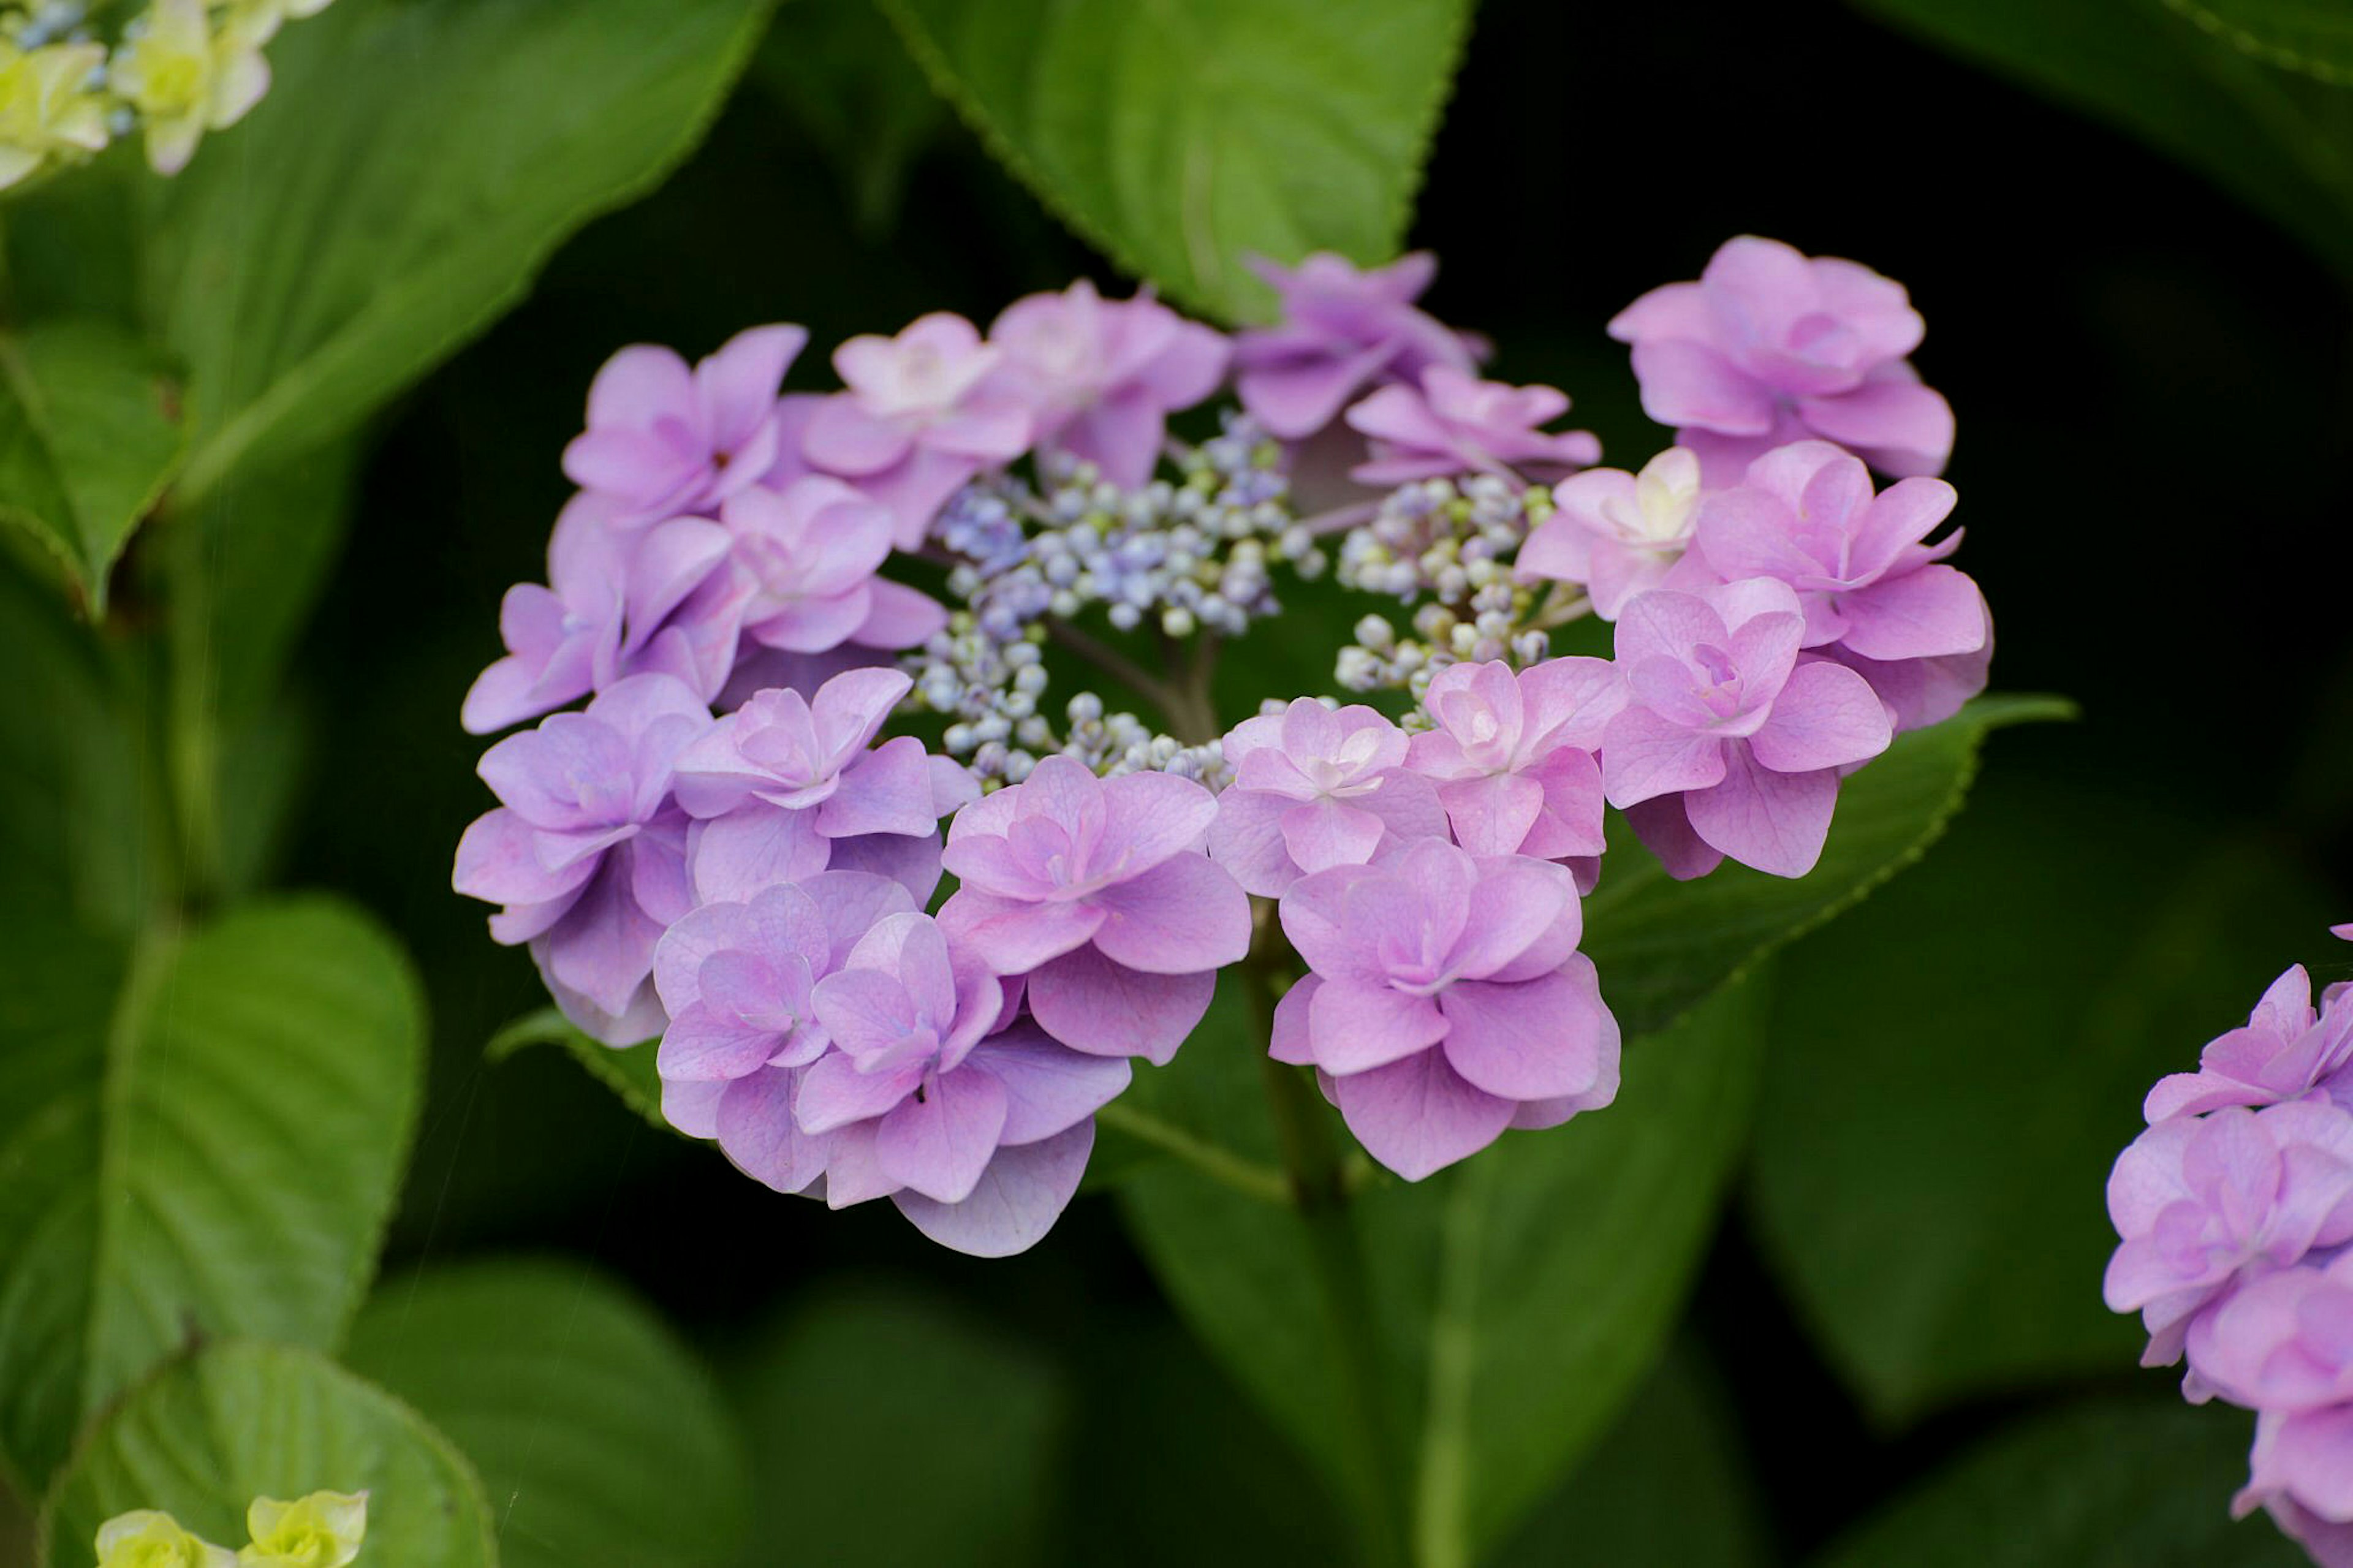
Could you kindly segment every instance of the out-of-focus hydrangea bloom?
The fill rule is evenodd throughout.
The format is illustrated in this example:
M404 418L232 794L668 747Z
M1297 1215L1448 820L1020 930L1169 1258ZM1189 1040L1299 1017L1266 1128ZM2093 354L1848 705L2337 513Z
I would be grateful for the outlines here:
M1414 305L1435 276L1436 260L1429 252L1414 252L1383 268L1362 269L1335 254L1318 251L1290 269L1253 258L1250 268L1278 294L1281 314L1275 326L1239 332L1233 342L1238 393L1246 411L1271 433L1284 440L1302 440L1328 426L1366 387L1390 382L1417 383L1433 364L1470 373L1482 356L1474 341L1444 325Z
M58 157L81 157L103 149L108 142L106 100L87 87L91 75L104 64L107 51L99 44L69 42L55 43L26 50L0 39L0 191L20 183Z
M2249 1480L2233 1505L2240 1516L2264 1506L2285 1532L2304 1542L2324 1567L2353 1562L2353 1252L2344 1252L2321 1268L2310 1264L2254 1279L2190 1324L2188 1346L2189 1362L2201 1388L2259 1412Z
M1758 578L1693 594L1660 589L1631 601L1617 624L1616 650L1629 700L1605 729L1600 757L1608 795L1678 879L1704 874L1725 856L1774 875L1796 878L1813 868L1826 839L1841 771L1881 753L1893 738L1887 712L1862 678L1833 662L1798 662L1806 620L1794 590L1778 581Z
M1515 386L1478 378L1449 363L1434 363L1422 371L1418 384L1398 383L1382 386L1345 411L1345 423L1370 439L1372 457L1351 470L1352 478L1367 485L1392 486L1419 479L1483 472L1556 479L1599 460L1599 440L1585 430L1548 433L1541 428L1567 412L1571 399L1549 385Z
M1575 950L1582 931L1577 889L1565 868L1521 857L1477 858L1440 839L1419 840L1378 865L1335 868L1294 881L1281 901L1282 927L1311 970L1277 1005L1271 1050L1277 1060L1316 1067L1322 1085L1368 1153L1404 1178L1416 1181L1486 1146L1509 1127L1547 1128L1613 1100L1619 1082L1620 1029L1600 997L1592 963Z
M712 721L694 691L669 675L643 675L616 682L578 713L560 713L491 747L477 770L502 804L470 826L459 845L453 880L456 891L506 907L490 920L493 940L509 945L526 942L566 1017L609 1046L631 1045L660 1031L663 1016L651 980L654 950L664 931L694 905L685 864L687 818L670 798L672 761Z
M2299 1415L2269 1411L2258 1413L2249 1482L2233 1501L2233 1516L2243 1518L2261 1506L2282 1531L2303 1546L2317 1568L2353 1568L2353 1406Z
M97 1531L94 1542L98 1568L235 1568L237 1557L227 1549L207 1542L185 1529L171 1514L153 1510L136 1510L108 1520Z
M1936 475L1948 458L1955 431L1952 412L1942 395L1921 384L1906 358L1919 344L1926 328L1902 286L1850 260L1808 258L1784 243L1742 236L1719 247L1697 281L1664 285L1643 295L1609 322L1610 336L1630 344L1644 409L1697 453L1713 484L1735 483L1748 463L1772 447L1810 436L1836 442L1891 476Z
M598 371L588 395L586 429L565 447L564 472L586 490L609 499L613 524L625 528L687 513L708 512L760 480L776 460L780 450L779 390L783 378L807 341L806 330L797 325L776 324L746 330L693 367L670 348L640 343L620 350Z
M348 1494L322 1490L291 1501L257 1497L248 1508L248 1526L252 1541L237 1553L238 1568L344 1568L358 1557L366 1534L367 1493Z
M1259 715L1235 727L1223 741L1223 760L1234 770L1234 782L1218 796L1216 819L1208 841L1209 854L1250 894L1275 897L1303 874L1367 861L1385 845L1446 834L1446 818L1431 784L1406 768L1409 737L1378 711L1360 704L1335 709L1303 697L1279 713Z
M1188 780L1149 771L1101 779L1073 758L1054 755L1040 761L1024 782L964 806L951 822L943 861L962 884L940 911L942 927L1001 975L1026 975L1027 1006L1045 1033L1074 1049L1104 1056L1140 1056L1165 1065L1203 1016L1214 994L1215 971L1245 956L1251 934L1248 898L1231 876L1202 851L1219 808L1209 791Z
M846 390L814 405L801 429L801 457L820 471L846 478L892 510L895 543L907 550L919 546L944 501L985 466L1008 462L1029 448L1034 426L1029 411L992 381L1004 356L967 320L951 313L937 312L922 317L892 339L871 334L852 338L837 349L833 363Z
M1435 728L1413 736L1408 763L1415 773L1435 781L1457 844L1475 856L1524 855L1545 859L1599 857L1603 851L1604 792L1597 753L1608 723L1626 701L1617 669L1606 659L1573 657L1547 660L1515 674L1505 663L1454 664L1432 678L1422 703Z
M2107 1268L2104 1292L2111 1310L2141 1312L2151 1339L2143 1364L2165 1365L2179 1358L2194 1316L2228 1294L2242 1279L2293 1266L2311 1252L2353 1240L2353 1115L2325 1100L2297 1100L2256 1110L2232 1105L2203 1117L2179 1117L2147 1129L2118 1158L2106 1189L2109 1214L2122 1240Z
M215 28L204 0L151 0L142 29L118 47L108 69L111 88L142 121L148 161L156 174L177 174L190 162L206 131L225 129L241 120L268 91L271 72L261 49L269 30L233 13Z
M1081 279L1060 293L1039 293L1014 302L993 322L987 342L1002 353L995 383L1032 412L1036 448L1058 450L1096 465L1104 479L1124 489L1140 488L1150 479L1165 442L1166 416L1197 405L1217 390L1225 374L1230 348L1222 334L1177 314L1145 292L1123 302L1103 300L1091 281Z
M2154 1086L2145 1102L2145 1118L2151 1125L2173 1117L2198 1114L2233 1105L2259 1107L2296 1099L2320 1088L2341 1104L2353 1100L2353 1006L2343 1002L2345 993L2334 987L2319 1010L2314 1008L2309 974L2300 963L2283 973L2267 990L2244 1026L2226 1032L2204 1047L2197 1072L2169 1075Z
M1556 510L1530 533L1514 560L1519 581L1558 580L1586 586L1598 616L1614 622L1629 599L1664 584L1689 547L1701 490L1700 462L1689 449L1677 446L1657 455L1637 474L1599 468L1569 476L1551 488Z
M1942 721L1985 684L1991 649L1990 615L1974 581L1944 562L1960 542L1957 531L1932 547L1924 541L1950 513L1956 499L1951 487L1935 479L1905 479L1875 495L1862 462L1829 442L1803 441L1776 449L1753 462L1740 485L1710 493L1700 502L1694 533L1695 557L1725 582L1767 576L1796 588L1808 620L1803 647L1828 654L1870 679L1901 729ZM1909 677L1924 665L1941 672L1924 711L1914 700L1929 689Z
M1046 1232L1074 1193L1092 1145L1093 1113L1126 1087L1131 1074L1126 1061L1071 1051L1029 1026L990 1036L1003 1008L999 980L978 955L953 942L929 916L911 912L884 917L860 939L842 967L816 984L813 1005L832 1046L800 1075L793 1107L802 1133L824 1141L827 1202L836 1208L888 1194L933 1239L970 1253L997 1257L1026 1248Z

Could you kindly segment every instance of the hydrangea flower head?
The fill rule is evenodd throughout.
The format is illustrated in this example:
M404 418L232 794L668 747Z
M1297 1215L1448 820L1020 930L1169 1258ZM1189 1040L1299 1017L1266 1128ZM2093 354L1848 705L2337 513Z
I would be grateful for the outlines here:
M750 588L741 612L745 635L765 647L796 653L821 653L849 642L900 647L930 635L945 617L927 598L928 615L907 605L913 592L883 583L875 574L891 552L892 522L890 511L860 491L838 479L813 474L795 480L780 491L754 488L731 498L723 509L722 518L733 538L733 560Z
M565 447L564 472L585 489L611 499L616 521L624 527L686 513L709 511L759 480L776 460L780 448L779 390L784 376L807 341L807 331L797 325L776 324L745 330L694 367L669 348L641 343L619 350L599 371L589 392L586 429Z
M1924 324L1901 285L1850 260L1807 258L1786 244L1742 236L1719 247L1697 281L1662 285L1637 300L1609 322L1610 336L1630 344L1644 409L1697 453L1714 482L1733 483L1749 462L1770 447L1811 436L1837 442L1892 476L1941 473L1953 444L1953 416L1944 397L1921 384L1906 358L1923 339Z
M136 1510L108 1520L98 1529L94 1542L98 1568L235 1568L237 1556L227 1549L204 1541L185 1529L171 1514L153 1510Z
M322 1489L290 1502L261 1496L254 1500L248 1510L248 1526L253 1540L237 1554L238 1568L346 1568L358 1555L365 1537L368 1493L344 1494Z
M1367 485L1392 486L1418 479L1481 472L1513 474L1536 479L1556 479L1599 460L1599 440L1587 431L1546 432L1541 428L1568 411L1568 395L1546 384L1520 387L1482 380L1448 363L1425 367L1417 384L1395 383L1382 386L1346 410L1345 422L1372 441L1372 457L1351 470L1351 478Z
M1545 859L1599 856L1603 851L1603 785L1596 754L1609 720L1625 705L1624 692L1615 667L1597 658L1553 658L1515 674L1504 662L1455 663L1433 676L1422 703L1435 728L1412 737L1409 766L1434 782L1458 845L1476 856L1525 855Z
M2268 989L2243 1026L2226 1032L2203 1047L2198 1072L2169 1075L2153 1087L2144 1105L2145 1118L2151 1124L2177 1116L2200 1114L2231 1105L2259 1107L2296 1099L2320 1087L2341 1100L2353 1089L2347 1068L2353 1060L2353 1007L2332 996L2316 1012L2308 973L2299 963L2284 972Z
M109 142L104 99L88 89L89 79L105 63L106 49L92 43L56 42L28 50L0 40L0 191L23 181L58 156L75 156L101 151Z
M984 466L1007 462L1029 448L1033 427L1031 413L991 383L1003 354L961 316L941 311L922 317L893 338L863 334L838 348L833 363L847 390L814 406L801 432L801 455L812 467L856 481L860 489L887 505L893 515L895 542L903 549L919 545L943 502Z
M236 123L266 94L270 81L269 67L260 49L267 34L233 16L216 28L204 0L151 0L144 29L117 48L110 67L110 85L142 119L149 165L159 174L174 175L186 166L206 130L221 130Z
M1177 314L1145 291L1125 301L1106 301L1082 279L1062 292L1030 295L1008 307L991 326L988 342L1001 353L997 383L1033 413L1035 445L1093 463L1109 481L1126 489L1147 482L1162 451L1167 414L1196 405L1215 392L1225 374L1230 349L1221 333Z
M1208 1008L1217 969L1240 960L1250 945L1249 898L1229 874L1202 853L1203 841L1219 814L1215 798L1198 783L1148 771L1103 779L1071 757L1049 756L1022 783L965 805L951 823L943 862L962 884L940 911L942 927L1002 975L1027 974L1027 1005L1046 1033L1076 1050L1167 1061Z
M1208 839L1208 852L1250 894L1277 896L1301 875L1371 859L1383 846L1445 834L1446 818L1431 784L1406 768L1409 737L1376 710L1359 704L1332 710L1313 699L1300 698L1279 713L1256 716L1235 727L1223 742L1223 757L1234 772L1234 782L1217 797L1217 816Z
M842 968L817 983L813 1005L833 1046L801 1075L793 1101L801 1132L826 1141L827 1201L838 1207L892 1194L919 1227L948 1245L990 1256L1027 1247L1048 1228L1072 1194L1092 1139L1092 1114L1127 1086L1127 1062L1069 1051L1030 1028L987 1038L1003 1007L999 982L977 955L952 942L930 916L911 912L882 918L860 939Z
M1556 510L1531 532L1515 558L1515 574L1522 582L1551 579L1586 585L1599 618L1614 621L1629 599L1664 584L1690 544L1701 489L1700 462L1687 447L1673 447L1656 456L1637 475L1616 469L1594 468L1569 476L1551 487Z
M1577 889L1566 868L1524 857L1479 858L1439 839L1418 841L1378 865L1335 868L1297 880L1282 896L1282 927L1314 973L1288 991L1276 1009L1271 1052L1278 1060L1316 1067L1326 1091L1369 1154L1407 1180L1418 1180L1488 1145L1508 1127L1547 1127L1611 1101L1618 1087L1620 1036L1589 961L1575 951L1581 931Z
M2316 1267L2312 1261L2252 1279L2189 1324L2186 1347L2189 1360L2203 1387L2247 1408L2300 1414L2353 1403L2353 1251Z
M560 1006L586 1032L609 1045L630 1045L659 1031L662 1016L650 980L654 950L665 929L694 904L685 868L686 818L670 799L672 763L679 752L711 723L709 711L692 690L669 675L645 675L623 679L598 695L583 712L558 714L491 747L477 770L503 804L470 826L459 847L452 884L459 892L506 907L490 921L493 939L506 944L528 942Z
M1606 792L1677 877L1703 874L1725 856L1779 877L1801 877L1818 861L1833 815L1840 771L1884 752L1893 736L1887 713L1862 678L1833 662L1798 662L1806 622L1795 591L1778 581L1757 578L1694 595L1661 589L1631 601L1617 624L1616 650L1629 700L1604 731L1601 755Z
M2141 1311L2151 1339L2143 1364L2166 1365L2179 1357L2192 1318L2248 1276L2292 1267L2312 1250L2353 1241L2353 1115L2326 1101L2299 1100L2256 1110L2230 1106L2204 1117L2172 1119L2147 1129L2119 1156L2107 1185L2108 1212L2122 1240L2107 1268L2104 1293L2111 1310Z
M1282 313L1276 326L1242 331L1233 340L1237 390L1247 412L1274 436L1288 440L1301 440L1329 426L1363 388L1386 382L1417 383L1431 365L1444 364L1467 374L1481 358L1472 341L1440 323L1414 305L1434 277L1437 261L1428 252L1415 252L1382 268L1360 269L1339 255L1317 251L1291 269L1254 258L1249 265L1277 294Z
M2242 1518L2261 1506L2284 1533L2303 1546L2318 1568L2353 1568L2353 1405L2340 1405L2328 1410L2301 1414L2264 1411L2258 1414L2249 1482L2233 1501L2233 1516Z

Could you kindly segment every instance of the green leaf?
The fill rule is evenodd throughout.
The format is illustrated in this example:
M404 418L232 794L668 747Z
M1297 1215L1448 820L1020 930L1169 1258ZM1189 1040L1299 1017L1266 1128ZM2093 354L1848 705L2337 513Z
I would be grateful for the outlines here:
M1379 1329L1385 1391L1377 1417L1405 1436L1419 1561L1438 1568L1477 1560L1608 1424L1651 1363L1672 1321L1737 1150L1757 1072L1757 987L1725 988L1680 1025L1629 1053L1618 1103L1549 1132L1511 1134L1480 1156L1418 1185L1385 1182L1361 1193L1349 1210L1370 1275L1365 1288ZM1140 1175L1123 1192L1125 1212L1147 1258L1183 1315L1284 1428L1344 1489L1351 1486L1349 1379L1301 1213L1207 1184L1187 1169L1163 1168Z
M506 1568L683 1568L730 1562L749 1519L748 1479L742 1439L710 1376L647 1308L625 1289L576 1263L502 1261L433 1269L382 1287L353 1325L345 1362L421 1412L474 1463L489 1496L498 1500L500 1556Z
M1998 778L1935 859L1874 900L1868 920L1838 924L1783 958L1750 1196L1760 1243L1834 1364L1881 1423L1898 1426L1961 1398L2134 1364L2143 1337L2137 1321L2105 1311L2098 1282L2116 1239L2103 1209L2105 1175L2117 1152L2140 1131L2142 1097L2161 1074L2193 1068L2203 1042L2242 1019L2274 974L2299 958L2327 958L2329 900L2296 865L2258 838L2173 819L2126 798Z
M133 1509L158 1508L208 1541L235 1549L248 1541L245 1510L255 1496L295 1499L319 1489L370 1493L362 1563L435 1568L496 1568L491 1509L470 1465L448 1440L395 1398L310 1352L282 1345L228 1341L169 1365L107 1413L79 1446L42 1510L40 1562L48 1568L69 1568L90 1561L90 1543L103 1521Z
M1636 843L1620 816L1611 819L1610 850L1600 884L1585 904L1585 950L1599 968L1603 993L1630 1037L1660 1027L1755 959L1836 916L1920 858L1958 811L1976 772L1978 751L1988 731L2001 725L2070 717L2073 705L2051 697L1982 698L1944 724L1900 737L1887 752L1842 784L1831 837L1817 868L1800 879L1777 879L1732 863L1698 880L1678 884Z
M1820 1568L2302 1568L2307 1559L2262 1517L2233 1522L2229 1500L2245 1478L2252 1424L2245 1413L2217 1405L2197 1409L2170 1397L2087 1402L2021 1423L1978 1447L1820 1560Z
M147 315L191 369L198 427L183 485L191 496L213 489L237 467L263 468L342 433L473 336L519 299L556 245L586 222L648 190L697 142L757 40L772 0L474 0L443 5L345 0L272 42L273 90L244 124L216 139L179 178L152 184L142 263Z
M896 217L914 161L949 128L946 110L871 0L794 0L771 28L752 66L751 76L817 142L838 170L849 212L860 232L871 239L884 236Z
M423 1018L418 986L398 948L369 921L329 900L301 899L248 909L185 934L158 930L130 944L46 920L21 921L0 958L0 1453L16 1478L37 1481L53 1470L80 1423L171 1352L202 1336L244 1335L332 1349L366 1286L411 1135L420 1089Z
M1469 0L1176 0L1155 5L1071 5L1054 0L881 0L918 61L1008 167L1081 237L1178 300L1233 320L1258 314L1267 293L1239 264L1253 251L1289 263L1319 247L1376 264L1395 255L1469 26Z
M744 1568L769 1568L782 1561L849 1568L1031 1564L1040 1560L1049 1542L1044 1508L1056 1479L1059 1438L1070 1416L1071 1393L1056 1367L962 1315L941 1297L878 1285L838 1286L799 1307L756 1345L729 1382L738 1393L755 1453L755 1490L769 1525L744 1557ZM1095 1455L1087 1462L1117 1464L1119 1458Z
M498 1031L484 1048L487 1058L495 1064L529 1047L542 1044L561 1047L640 1117L665 1131L675 1131L661 1111L661 1085L656 1064L656 1042L649 1041L628 1047L609 1047L589 1037L551 1005L517 1018Z
M2141 138L2268 216L2343 272L2353 273L2353 97L2321 82L2284 73L2150 0L1854 0L1861 9L2041 93Z
M1696 1346L1676 1346L1626 1404L1618 1421L1567 1480L1541 1503L1492 1561L1493 1568L1556 1568L1559 1564L1587 1563L1619 1568L1759 1568L1769 1560L1770 1533L1759 1489L1750 1474L1728 1395Z
M37 322L23 331L0 335L0 515L28 531L64 565L93 618L104 615L109 573L133 530L157 500L185 455L188 433L172 366L165 356L121 328L99 319L66 319Z
M2232 47L2281 68L2303 72L2337 87L2353 83L2353 15L2318 0L2164 0L2168 6Z

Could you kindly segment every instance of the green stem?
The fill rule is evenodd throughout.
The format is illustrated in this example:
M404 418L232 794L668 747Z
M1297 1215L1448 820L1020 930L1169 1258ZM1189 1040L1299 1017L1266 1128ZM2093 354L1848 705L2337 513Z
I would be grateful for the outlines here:
M1407 1559L1407 1473L1390 1428L1378 1330L1373 1316L1369 1274L1348 1201L1350 1184L1346 1162L1332 1135L1329 1116L1306 1070L1261 1058L1271 1115L1322 1294L1338 1373L1342 1431L1365 1563L1371 1568L1402 1568ZM1244 980L1270 1027L1274 970L1283 945L1267 921L1244 968Z
M1240 1154L1116 1100L1095 1112L1099 1125L1114 1129L1186 1162L1208 1177L1262 1202L1282 1205L1291 1202L1291 1187L1284 1173Z

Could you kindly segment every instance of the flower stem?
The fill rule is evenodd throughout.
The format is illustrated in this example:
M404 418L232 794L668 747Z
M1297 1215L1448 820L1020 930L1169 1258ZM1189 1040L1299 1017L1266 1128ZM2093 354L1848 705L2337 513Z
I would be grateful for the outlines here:
M1290 1203L1293 1190L1285 1174L1277 1169L1241 1155L1146 1112L1115 1100L1096 1111L1096 1121L1180 1159L1208 1177L1262 1202L1282 1205Z
M1176 687L1142 668L1115 648L1059 616L1050 616L1044 622L1050 637L1106 674L1140 695L1172 719L1182 699Z

